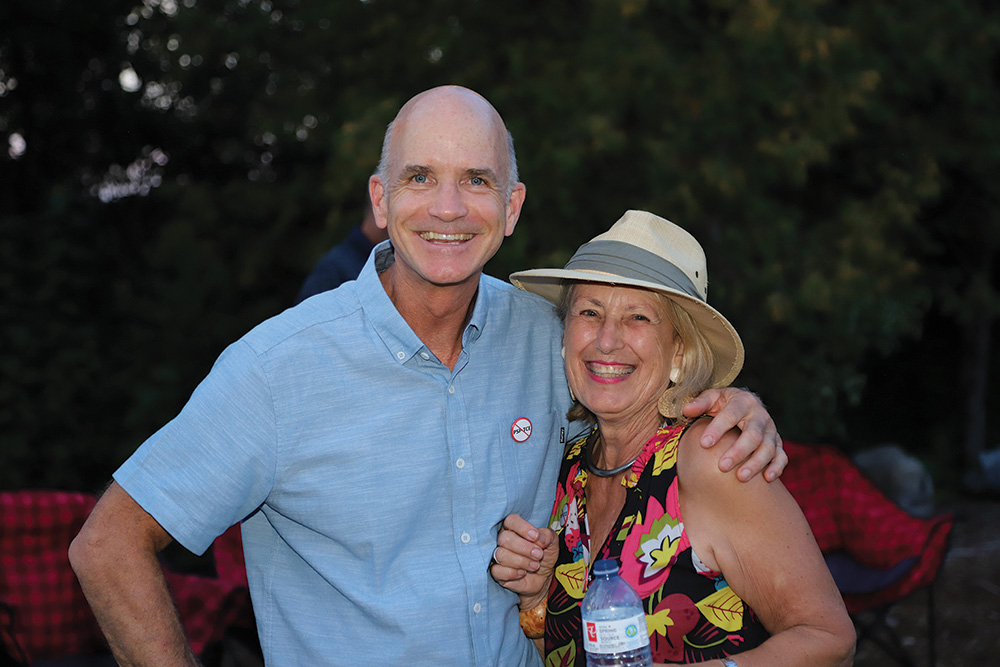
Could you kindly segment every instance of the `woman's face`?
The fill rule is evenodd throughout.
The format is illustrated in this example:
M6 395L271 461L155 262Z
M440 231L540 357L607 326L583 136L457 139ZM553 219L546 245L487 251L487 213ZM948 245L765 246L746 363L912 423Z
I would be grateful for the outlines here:
M660 298L648 290L595 283L581 283L574 286L566 319L564 336L566 375L576 398L602 421L617 420L633 421L651 419L658 422L657 401L670 384L669 375L673 365L680 366L683 347L675 332Z

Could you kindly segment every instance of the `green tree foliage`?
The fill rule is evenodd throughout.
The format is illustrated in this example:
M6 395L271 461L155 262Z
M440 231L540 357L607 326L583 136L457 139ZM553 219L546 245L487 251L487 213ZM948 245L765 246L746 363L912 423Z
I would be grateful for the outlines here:
M114 208L104 206L92 190L109 170L124 176L125 166L140 158L150 126L117 84L119 65L127 56L117 16L128 10L129 2L106 0L85 4L12 1L0 5L0 133L5 151L0 159L0 303L0 420L3 486L74 485L102 470L134 389L115 382L114 339L109 336L121 318L112 303L109 279L132 250L117 228Z
M995 287L998 64L998 24L989 3L947 0L929 5L819 0L592 0L575 4L526 2L246 0L10 1L0 6L0 133L12 148L0 161L0 286L4 287L0 399L4 486L42 485L87 488L99 485L134 446L174 414L223 347L257 322L289 305L312 263L360 218L365 180L377 163L383 128L406 98L430 86L454 82L481 91L499 108L514 135L528 198L518 229L487 268L497 276L528 266L562 265L578 244L604 230L628 208L650 209L692 230L709 253L712 299L744 335L749 358L740 382L761 392L787 437L857 442L896 409L911 422L904 397L888 397L851 432L843 415L863 398L873 363L919 333L928 311L966 331L970 388L988 353L998 302ZM980 372L979 407L991 396ZM979 445L990 429L981 410Z

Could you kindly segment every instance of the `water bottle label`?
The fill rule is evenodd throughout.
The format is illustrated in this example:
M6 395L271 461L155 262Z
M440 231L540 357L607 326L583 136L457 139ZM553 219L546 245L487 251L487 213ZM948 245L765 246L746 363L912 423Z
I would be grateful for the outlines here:
M584 648L587 653L612 654L639 649L648 645L649 641L644 614L640 613L630 618L615 620L584 620Z

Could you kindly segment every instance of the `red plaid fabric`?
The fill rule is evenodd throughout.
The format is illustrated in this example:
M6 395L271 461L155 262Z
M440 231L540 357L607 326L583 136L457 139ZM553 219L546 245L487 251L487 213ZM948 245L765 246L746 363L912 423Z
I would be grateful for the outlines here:
M0 492L0 599L12 608L14 638L32 660L96 653L104 649L105 642L69 563L67 552L70 541L77 533L95 503L95 499L87 494L53 491Z
M844 594L845 603L852 614L896 600L933 582L943 561L954 520L953 515L947 514L926 520L910 516L882 493L847 457L834 447L823 445L806 445L785 441L784 446L790 461L781 479L801 507L823 554L844 553L859 565L873 572L892 570L905 561L912 560L913 565L892 581L875 590Z
M57 491L0 491L0 601L12 610L13 637L31 660L50 659L106 652L106 643L72 570L67 555L70 542L75 537L97 500L92 495ZM164 571L193 650L198 654L232 627L253 627L254 623L246 578L239 527L235 526L216 540L212 550L217 564L218 577L187 575Z
M212 547L218 578L179 574L165 571L166 579L189 641L195 653L199 654L209 645L221 639L226 630L234 627L249 628L255 627L247 582L239 524L235 525L216 539Z

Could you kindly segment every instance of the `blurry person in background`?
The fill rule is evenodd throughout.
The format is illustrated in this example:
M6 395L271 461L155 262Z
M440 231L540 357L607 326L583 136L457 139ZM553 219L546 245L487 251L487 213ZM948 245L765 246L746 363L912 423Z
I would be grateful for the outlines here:
M376 244L388 239L387 229L377 225L369 196L366 188L364 216L361 223L351 229L347 237L335 245L319 259L301 287L295 303L299 303L313 295L334 289L344 282L356 279Z

